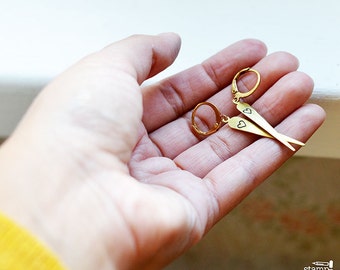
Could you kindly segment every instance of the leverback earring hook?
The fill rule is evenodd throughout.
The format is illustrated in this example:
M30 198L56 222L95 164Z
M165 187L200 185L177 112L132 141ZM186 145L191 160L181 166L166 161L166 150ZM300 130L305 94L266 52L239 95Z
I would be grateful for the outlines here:
M260 83L260 75L258 71L250 68L249 67L241 70L234 76L232 83L232 93L234 96L233 101L235 104L239 102L240 98L248 97L249 96L255 92L255 91L258 87ZM238 90L237 81L239 77L248 72L254 72L257 76L257 81L253 88L251 89L247 92L241 92Z

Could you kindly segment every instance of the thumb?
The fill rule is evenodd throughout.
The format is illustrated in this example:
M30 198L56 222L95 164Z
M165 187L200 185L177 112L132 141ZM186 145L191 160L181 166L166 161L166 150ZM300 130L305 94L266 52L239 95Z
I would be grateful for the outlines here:
M181 41L178 35L174 33L163 33L156 36L135 35L115 43L105 48L100 52L103 56L113 60L119 60L115 62L120 64L125 63L125 66L120 66L120 68L125 68L125 71L129 73L140 83L149 78L159 73L173 63L177 56L181 45Z

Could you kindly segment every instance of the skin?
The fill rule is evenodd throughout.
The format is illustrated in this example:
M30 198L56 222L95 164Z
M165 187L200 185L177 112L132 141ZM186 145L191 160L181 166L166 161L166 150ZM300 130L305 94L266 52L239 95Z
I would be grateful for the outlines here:
M230 88L232 78L241 68L252 67L261 73L261 84L252 96L244 100L249 103L281 133L305 142L322 123L325 117L324 111L316 105L306 103L313 89L313 82L309 76L297 71L298 63L296 58L288 53L280 52L266 56L266 47L262 42L255 40L243 40L230 46L198 65L154 84L141 87L142 82L168 67L175 59L180 48L180 40L177 35L169 33L156 36L133 36L113 44L81 60L50 83L38 96L12 135L0 149L0 210L29 230L54 251L63 263L70 269L159 269L173 260L201 239L214 225L291 156L293 152L275 140L263 138L233 130L226 125L216 133L206 138L196 137L190 126L191 111L198 102L210 100L224 113L231 116L238 114L233 103ZM251 88L256 78L244 75L239 82L239 88ZM205 114L197 113L202 122L209 120Z

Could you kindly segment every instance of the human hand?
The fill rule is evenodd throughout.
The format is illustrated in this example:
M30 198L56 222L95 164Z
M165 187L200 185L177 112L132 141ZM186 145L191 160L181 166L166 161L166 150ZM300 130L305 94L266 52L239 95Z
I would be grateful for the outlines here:
M291 54L281 52L265 56L266 48L261 42L253 40L241 41L227 48L201 64L152 85L140 87L141 83L161 71L173 62L179 50L180 40L174 33L156 36L134 36L114 44L81 60L46 87L34 102L14 133L0 149L0 210L30 230L53 250L70 269L154 269L161 268L201 239L204 234L294 153L276 141L234 131L226 126L203 140L194 135L190 126L190 112L197 103L209 99L225 113L232 116L237 114L231 97L230 84L234 75L242 68L252 66L260 72L262 81L258 89L247 101L281 132L305 142L321 124L325 117L322 109L312 104L304 105L313 90L313 82L307 75L296 71L299 62ZM239 83L251 87L251 77L244 77Z

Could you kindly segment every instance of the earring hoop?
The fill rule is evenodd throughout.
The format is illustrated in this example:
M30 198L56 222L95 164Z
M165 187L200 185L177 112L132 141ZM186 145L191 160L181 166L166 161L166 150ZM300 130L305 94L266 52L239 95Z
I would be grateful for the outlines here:
M220 128L223 123L227 123L229 118L230 117L224 116L226 115L221 114L217 107L213 104L209 102L202 102L198 104L197 104L193 110L192 112L191 119L192 126L196 133L200 135L206 136L210 135L214 133ZM215 117L215 122L212 128L211 127L208 131L204 131L200 129L195 120L196 114L197 114L197 110L203 106L208 106L214 111Z

